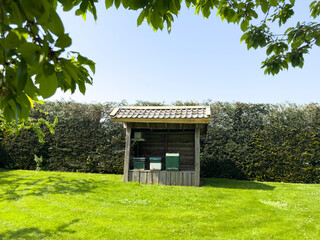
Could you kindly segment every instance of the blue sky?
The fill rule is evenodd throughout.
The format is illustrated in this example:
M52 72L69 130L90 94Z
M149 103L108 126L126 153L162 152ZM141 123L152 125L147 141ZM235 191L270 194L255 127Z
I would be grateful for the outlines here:
M130 103L140 100L165 102L169 104L176 100L201 102L207 99L214 101L236 101L256 103L282 103L289 102L301 104L320 101L320 63L319 59L320 49L315 47L305 59L305 65L303 69L297 68L282 72L276 76L266 76L260 66L265 57L265 50L247 50L246 45L240 42L241 33L239 26L223 22L213 14L209 19L194 15L194 9L183 8L179 17L174 21L171 34L164 31L155 32L144 22L142 26L137 27L136 22L139 12L111 8L106 10L102 2L98 7L98 19L96 23L91 16L87 16L87 21L70 13L60 13L61 17L65 25L66 32L70 33L73 40L70 50L77 51L96 62L96 72L93 85L88 87L85 97L78 92L72 95L58 92L48 100L71 100L88 103L126 100ZM299 1L296 8L297 15L294 20L308 20L308 4Z

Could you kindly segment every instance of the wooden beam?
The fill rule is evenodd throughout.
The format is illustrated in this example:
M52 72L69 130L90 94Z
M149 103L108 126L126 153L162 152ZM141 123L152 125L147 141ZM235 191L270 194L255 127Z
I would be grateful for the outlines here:
M110 116L112 116L116 115L117 111L118 113L119 108L114 108L110 114Z
M211 115L211 110L210 106L208 107L206 107L206 113L207 117L210 117Z
M125 152L124 169L124 182L128 182L129 181L128 176L129 171L130 155L131 136L131 125L126 123L126 137Z
M199 126L196 126L195 133L195 175L194 173L195 181L195 186L199 187L200 185L200 130Z

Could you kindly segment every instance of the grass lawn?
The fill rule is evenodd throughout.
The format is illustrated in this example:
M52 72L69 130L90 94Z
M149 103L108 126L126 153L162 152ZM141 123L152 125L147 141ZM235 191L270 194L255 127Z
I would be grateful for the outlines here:
M76 173L41 172L20 170L8 171L0 168L0 239L137 239L320 239L320 185L312 184L294 184L228 180L224 179L202 179L204 185L200 188L190 187L150 185L141 185L137 183L122 183L122 175L108 175Z

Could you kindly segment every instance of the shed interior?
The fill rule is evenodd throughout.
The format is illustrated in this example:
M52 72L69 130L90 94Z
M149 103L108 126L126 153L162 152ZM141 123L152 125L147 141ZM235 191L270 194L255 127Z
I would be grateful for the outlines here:
M205 132L207 126L203 124L194 124L172 123L131 123L131 139L130 156L129 169L134 170L133 157L145 157L146 160L144 169L149 170L150 163L149 159L153 157L162 157L162 170L166 170L165 159L166 153L179 153L179 171L195 171L195 128L199 127L202 132ZM141 135L141 139L136 139L135 136L138 136Z
M130 154L130 169L133 169L133 157L146 157L145 168L148 171L150 164L149 159L153 157L162 157L162 170L166 169L165 163L165 159L166 153L179 153L179 171L194 171L195 163L195 148L194 129L181 130L179 129L158 130L144 129L132 129L131 137L133 143ZM136 132L141 132L142 140L135 142L134 136Z

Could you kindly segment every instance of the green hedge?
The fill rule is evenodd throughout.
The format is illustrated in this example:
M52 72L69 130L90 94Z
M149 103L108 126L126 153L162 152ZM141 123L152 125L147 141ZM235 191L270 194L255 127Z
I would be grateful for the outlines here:
M280 105L263 104L223 103L218 102L210 104L212 115L207 134L201 138L201 177L222 177L238 179L252 179L266 181L301 182L320 182L320 106L316 104L297 106L292 104ZM33 117L43 117L52 122L55 116L59 116L59 122L56 127L54 135L49 134L48 130L44 129L46 133L45 144L38 143L37 135L30 131L22 131L17 139L5 133L0 133L1 142L0 147L0 167L27 169L36 169L35 155L43 157L42 169L58 171L70 171L93 172L122 173L125 141L122 124L111 122L108 116L113 107L124 103L90 104L81 104L70 102L49 102L39 107L49 114L34 112ZM139 105L151 104L140 101ZM184 105L179 100L175 105ZM164 103L151 103L161 105Z
M239 179L250 179L266 181L272 181L316 183L320 183L320 107L316 104L298 106L291 104L284 105L252 104L236 103L232 104L226 103L215 103L211 105L212 116L207 135L202 138L201 164L203 169L201 172L203 177L223 177Z
M58 116L58 123L55 128L55 134L50 134L48 130L44 128L43 130L46 134L45 143L39 143L37 136L32 130L28 130L21 131L18 137L6 136L3 141L4 150L7 154L1 157L2 167L25 169L36 169L36 163L34 160L34 155L43 157L42 169L57 171L103 172L110 173L123 173L124 137L124 133L121 124L111 122L108 116L110 111L113 107L112 103L103 105L99 104L81 104L70 102L49 102L44 105L37 106L49 114L46 115L38 112L33 112L33 117L42 117L52 122L54 121L55 116Z

